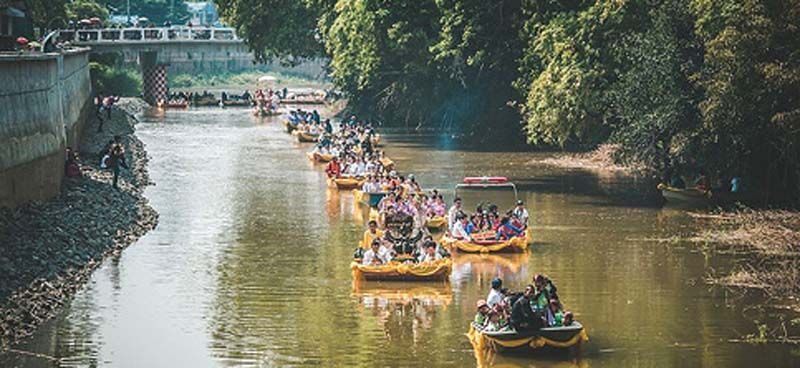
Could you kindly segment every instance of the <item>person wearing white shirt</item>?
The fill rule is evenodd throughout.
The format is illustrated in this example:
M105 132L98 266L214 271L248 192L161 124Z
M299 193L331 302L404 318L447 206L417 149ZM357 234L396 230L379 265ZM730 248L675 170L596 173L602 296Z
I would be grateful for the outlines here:
M527 210L525 209L524 204L522 200L518 200L516 203L516 206L513 211L513 215L517 217L523 225L527 226L528 225L529 215Z
M457 197L454 200L453 205L449 210L447 215L448 221L448 227L451 229L456 222L456 218L457 216L461 211L461 198Z
M419 262L421 263L430 262L434 262L443 258L436 250L436 243L430 241L425 244L424 249L425 247L425 253L420 257Z
M492 288L491 289L486 300L488 306L493 307L497 304L501 302L503 298L503 295L501 291L502 284L502 280L499 278L494 278L491 283Z
M465 228L467 223L467 216L459 215L456 221L453 225L451 229L451 236L456 239L460 239L464 240L471 241L471 236L467 233Z
M362 260L362 264L372 266L382 265L386 263L381 255L380 247L380 241L376 239L371 245L371 249L367 250L364 254Z

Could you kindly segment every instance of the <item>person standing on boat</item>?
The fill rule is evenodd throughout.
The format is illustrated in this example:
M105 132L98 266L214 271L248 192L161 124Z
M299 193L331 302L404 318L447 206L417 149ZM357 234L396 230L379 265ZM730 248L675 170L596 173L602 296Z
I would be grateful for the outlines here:
M517 217L522 224L526 227L527 227L529 219L529 214L527 210L524 206L524 202L521 200L517 200L515 208L513 212L513 215Z
M486 300L487 305L492 308L497 304L502 302L504 296L502 292L502 280L499 278L494 278L491 282L491 289Z
M456 221L458 215L462 210L462 201L460 197L456 197L453 202L453 206L449 209L447 217L448 217L448 228L452 228Z

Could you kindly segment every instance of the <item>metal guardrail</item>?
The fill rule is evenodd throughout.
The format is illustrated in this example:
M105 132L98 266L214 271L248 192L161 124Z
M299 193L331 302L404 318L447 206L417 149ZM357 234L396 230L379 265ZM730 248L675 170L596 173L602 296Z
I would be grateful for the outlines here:
M119 28L97 29L60 30L54 35L56 43L68 42L78 45L97 45L123 43L185 42L221 42L240 41L233 28L176 27L162 27L158 28Z

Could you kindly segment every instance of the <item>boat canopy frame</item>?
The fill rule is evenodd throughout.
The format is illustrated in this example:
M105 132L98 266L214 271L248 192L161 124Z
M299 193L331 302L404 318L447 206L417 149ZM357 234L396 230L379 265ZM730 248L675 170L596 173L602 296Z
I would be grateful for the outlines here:
M515 201L519 200L518 191L515 184L509 181L497 182L490 181L488 177L476 178L479 179L484 179L480 181L468 182L456 184L454 192L457 197L459 189L498 189L509 188L513 190L514 196Z

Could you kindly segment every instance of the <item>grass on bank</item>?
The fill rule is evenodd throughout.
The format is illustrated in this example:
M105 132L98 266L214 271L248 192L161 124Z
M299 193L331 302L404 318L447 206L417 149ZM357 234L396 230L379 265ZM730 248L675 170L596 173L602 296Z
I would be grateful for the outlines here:
M716 249L722 248L746 255L745 260L728 275L708 278L711 282L735 288L759 290L764 293L768 300L777 302L800 312L800 212L781 210L758 210L743 208L734 211L709 214L691 214L698 220L704 222L708 229L695 236L692 241L708 244Z

